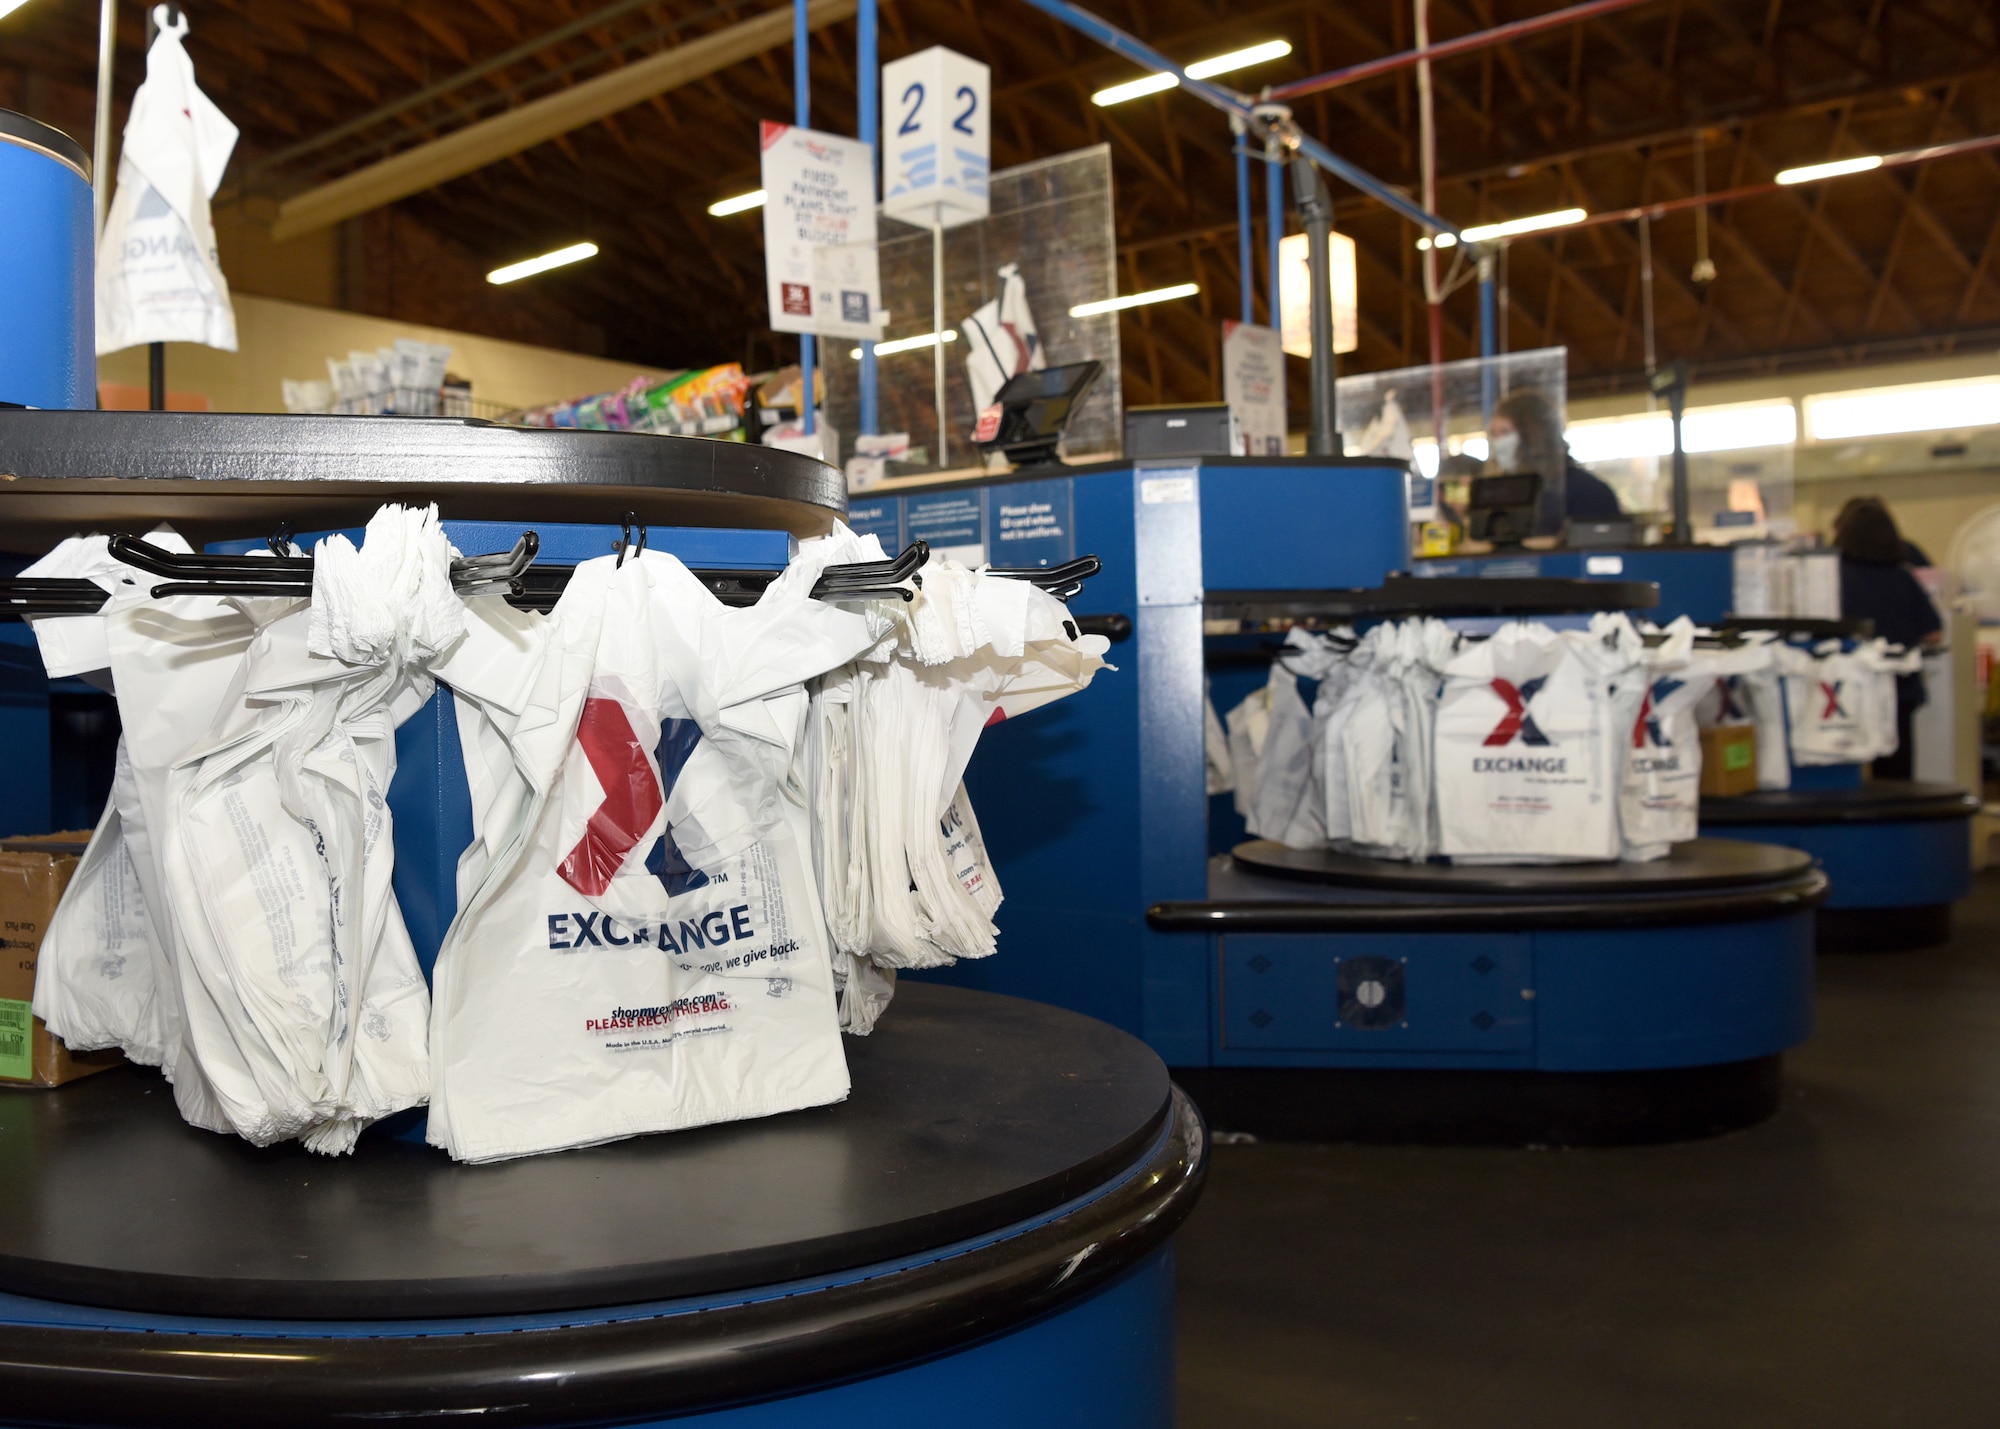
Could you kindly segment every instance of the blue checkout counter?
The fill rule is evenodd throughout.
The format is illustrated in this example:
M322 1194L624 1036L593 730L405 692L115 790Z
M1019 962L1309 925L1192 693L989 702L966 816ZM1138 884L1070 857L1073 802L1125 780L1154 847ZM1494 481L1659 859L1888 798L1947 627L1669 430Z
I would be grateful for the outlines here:
M1806 852L1831 880L1818 926L1818 945L1827 950L1904 950L1937 945L1949 937L1951 906L1972 890L1970 819L1979 807L1975 796L1954 786L1918 781L1864 780L1859 766L1796 767L1790 789L1704 802L1700 818L1704 832L1783 845ZM1417 561L1415 575L1508 578L1564 576L1596 580L1647 580L1660 585L1659 621L1685 614L1701 624L1717 624L1733 612L1733 554L1728 547L1698 545L1620 550L1526 551Z
M1564 1142L1631 1140L1701 1134L1767 1116L1777 1105L1779 1057L1811 1031L1813 909L1826 883L1803 856L1710 839L1664 865L1532 872L1470 886L1466 871L1349 860L1336 877L1270 867L1211 818L1203 761L1203 684L1260 683L1202 631L1208 603L1239 604L1259 593L1374 587L1408 564L1402 465L1362 459L1206 459L1079 467L1064 475L913 492L881 503L880 520L909 523L948 495L966 513L991 515L1043 503L1071 514L1074 540L1050 553L1095 552L1106 568L1071 605L1078 616L1130 616L1134 632L1087 694L988 729L966 778L1003 891L1001 955L923 977L1059 1003L1136 1033L1163 1056L1217 1124L1236 1130L1313 1136Z

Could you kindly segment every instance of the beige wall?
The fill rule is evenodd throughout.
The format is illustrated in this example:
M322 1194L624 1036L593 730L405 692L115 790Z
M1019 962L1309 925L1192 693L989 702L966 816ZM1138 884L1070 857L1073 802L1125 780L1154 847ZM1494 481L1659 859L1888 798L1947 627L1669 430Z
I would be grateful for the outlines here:
M471 380L475 400L516 407L536 405L621 387L644 370L629 364L332 309L239 293L234 298L240 350L228 353L189 344L168 344L166 361L168 389L205 396L212 411L283 412L281 379L326 379L326 357L344 357L351 350L375 350L402 335L454 347L450 370ZM147 351L136 347L99 359L98 382L146 386Z
M1931 455L1934 438L1919 436L1840 444L1801 442L1794 448L1794 517L1799 530L1829 533L1833 517L1849 497L1876 495L1889 505L1905 535L1939 563L1947 563L1954 535L1969 517L2000 502L2000 435L1989 430L1966 434L1967 456L1940 460ZM2000 353L1981 351L1945 358L1703 384L1697 381L1689 393L1691 407L1787 398L1796 402L1811 394L1875 387L1991 376L2000 371ZM1646 409L1643 395L1578 399L1567 406L1569 420L1629 414Z

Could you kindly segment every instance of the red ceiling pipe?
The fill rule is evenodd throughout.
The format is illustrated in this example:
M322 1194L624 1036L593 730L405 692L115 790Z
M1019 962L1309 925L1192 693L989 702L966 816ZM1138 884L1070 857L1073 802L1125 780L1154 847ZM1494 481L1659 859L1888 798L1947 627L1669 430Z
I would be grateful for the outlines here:
M1462 54L1532 36L1545 31L1629 8L1649 0L1591 0L1554 12L1496 26L1486 30L1339 69L1272 88L1267 92L1270 100L1282 102L1400 70L1426 59L1436 62Z

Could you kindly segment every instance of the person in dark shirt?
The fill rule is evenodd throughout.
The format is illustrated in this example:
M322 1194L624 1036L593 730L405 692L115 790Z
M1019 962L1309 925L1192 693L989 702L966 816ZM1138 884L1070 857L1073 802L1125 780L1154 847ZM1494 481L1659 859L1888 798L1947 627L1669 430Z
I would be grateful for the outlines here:
M1851 499L1836 519L1832 542L1840 552L1842 618L1873 620L1876 636L1912 650L1941 642L1943 624L1930 598L1905 564L1906 544L1885 504L1874 497ZM1914 715L1927 698L1921 673L1914 673L1897 679L1897 752L1876 760L1872 767L1876 778L1909 779L1913 768L1912 730Z
M1543 493L1536 511L1535 535L1559 534L1566 520L1599 521L1620 519L1625 515L1612 488L1579 464L1570 455L1550 401L1538 392L1522 389L1499 401L1488 424L1491 460L1500 473L1535 471L1543 477Z

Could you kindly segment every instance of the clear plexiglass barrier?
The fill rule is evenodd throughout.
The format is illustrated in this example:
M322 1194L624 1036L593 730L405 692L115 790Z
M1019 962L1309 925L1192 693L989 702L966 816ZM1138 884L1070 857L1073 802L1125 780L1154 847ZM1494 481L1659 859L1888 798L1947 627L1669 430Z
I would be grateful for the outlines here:
M1462 513L1473 476L1508 471L1536 470L1543 476L1544 503L1562 509L1563 465L1547 437L1563 430L1566 395L1566 348L1556 347L1340 378L1336 385L1336 418L1348 456L1395 456L1412 462L1411 507L1413 521L1435 519L1440 503ZM1492 442L1493 418L1509 415L1514 442Z
M943 236L946 378L945 450L940 461L933 367L933 232L884 217L878 226L882 300L888 315L883 352L878 351L878 431L908 433L911 451L890 467L889 475L976 466L980 458L972 439L978 415L973 382L991 377L972 366L983 356L1011 368L1025 346L1038 346L1047 367L1094 358L1105 369L1066 429L1063 452L1071 460L1117 455L1122 444L1119 316L1114 312L1073 317L1071 309L1114 297L1117 292L1111 161L1108 146L1101 145L992 174L989 217L946 229ZM852 455L859 424L859 349L853 341L828 338L821 342L829 417L842 442L842 459Z

